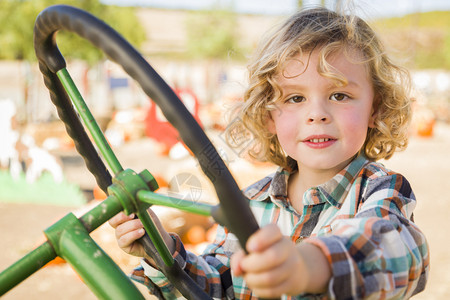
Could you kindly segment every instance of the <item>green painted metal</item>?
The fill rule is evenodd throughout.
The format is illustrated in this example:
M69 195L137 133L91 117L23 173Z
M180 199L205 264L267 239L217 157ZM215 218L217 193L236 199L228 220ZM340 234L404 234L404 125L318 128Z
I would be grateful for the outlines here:
M7 292L37 271L45 265L56 257L56 253L52 247L47 241L29 253L21 259L0 273L0 296L4 295Z
M46 231L47 236L58 240L51 240L52 244L58 249L60 256L73 266L76 271L99 299L145 299L137 288L107 254L96 244L84 227L73 214L69 214L59 221L57 226L53 226Z
M128 216L131 213L135 212L143 224L146 231L150 237L158 252L161 256L165 264L169 266L173 265L174 260L159 231L149 216L147 210L149 206L148 204L137 201L136 196L140 190L149 190L149 188L157 188L157 183L148 171L144 171L139 174L129 169L123 171L114 178L113 179L113 183L108 189L108 195L114 195L121 202L125 212Z
M71 212L44 231L49 240L0 273L0 296L4 294L38 270L58 255L63 258L74 267L77 272L96 295L101 299L142 299L142 295L119 268L95 243L88 234L124 209L122 203L134 210L143 221L145 227L155 245L159 242L159 251L163 251L163 257L167 265L173 264L173 259L157 229L146 212L149 205L147 203L135 204L135 192L141 189L157 189L157 183L148 171L144 171L138 174L131 170L124 170L114 181L113 187L119 192L114 192L106 199L78 219Z
M148 188L152 191L156 190L160 187L159 186L156 180L153 176L149 171L146 169L139 173L139 175L142 179L147 184Z
M171 266L175 263L172 255L164 241L159 231L150 217L146 210L141 210L137 212L137 215L141 221L147 233L150 237L158 252L164 262L167 266Z
M83 226L87 232L91 232L97 228L119 212L123 210L121 203L115 196L111 196L82 216L79 220L71 213L67 215L48 228L45 233L49 240L32 251L5 270L0 273L0 296L8 291L37 271L47 263L52 260L58 255L61 256L60 241L62 233L68 228Z
M73 213L68 213L68 214L49 227L44 231L49 243L50 243L57 254L61 257L61 252L59 248L60 237L65 230L69 228L74 228L80 225L79 221Z
M140 201L151 204L155 205L159 205L176 208L180 210L188 212L206 216L210 216L212 211L217 206L204 203L201 203L167 196L149 191L142 190L137 193L137 197Z
M115 175L116 174L120 173L123 169L121 165L111 148L97 123L82 97L79 91L66 68L63 68L56 73L67 93L74 104L84 123L86 127L89 131L100 152Z
M91 232L100 226L118 213L123 210L121 203L114 194L102 201L102 202L79 218L80 221L84 226L88 232Z

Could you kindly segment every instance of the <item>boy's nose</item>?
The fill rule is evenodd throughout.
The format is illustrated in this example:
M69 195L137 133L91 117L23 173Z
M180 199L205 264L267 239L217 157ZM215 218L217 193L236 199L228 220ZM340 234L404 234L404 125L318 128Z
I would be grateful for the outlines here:
M311 117L308 119L308 123L314 123L319 122L324 123L328 121L328 118L326 117Z
M319 123L328 123L331 119L331 117L326 109L325 104L319 103L313 103L315 104L311 104L310 109L307 116L307 122L308 124Z

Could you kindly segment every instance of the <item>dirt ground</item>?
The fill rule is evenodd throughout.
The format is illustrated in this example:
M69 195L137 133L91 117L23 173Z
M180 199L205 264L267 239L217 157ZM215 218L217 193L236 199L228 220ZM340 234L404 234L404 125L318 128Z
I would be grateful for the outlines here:
M412 137L408 150L397 154L390 160L384 163L389 167L405 175L411 183L416 195L418 202L415 213L415 219L417 224L426 234L431 251L431 272L426 290L413 299L450 299L450 250L450 243L449 234L444 223L450 216L450 194L447 189L449 181L447 175L450 169L450 125L437 124L433 138L426 138ZM24 255L34 247L44 241L42 231L70 211L77 210L78 208L56 206L38 205L12 204L0 202L0 270L4 269ZM37 272L5 295L2 299L8 300L19 299L96 299L92 293L67 264L62 264L45 268ZM127 272L136 264L136 260L120 257L120 251L111 240L107 241L99 241L93 236L100 245L108 245L105 251L115 258L119 257L121 267ZM148 156L151 149L133 146L133 148L125 149L118 155L121 161L124 159L132 165L146 166L136 153L136 149L142 150ZM161 158L158 162L162 169L167 161ZM110 230L106 227L103 232Z

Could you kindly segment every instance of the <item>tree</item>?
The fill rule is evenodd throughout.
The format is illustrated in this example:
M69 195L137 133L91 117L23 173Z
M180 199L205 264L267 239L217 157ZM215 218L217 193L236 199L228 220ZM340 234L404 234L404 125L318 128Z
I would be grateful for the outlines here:
M144 29L138 21L132 8L119 8L112 6L108 6L101 4L99 0L65 0L61 1L53 0L0 0L0 18L2 22L0 29L0 42L1 48L0 55L0 59L36 60L33 44L33 33L34 23L39 12L50 5L59 4L65 4L72 5L85 10L102 19L119 32L132 44L138 47L146 38ZM60 32L58 35L58 46L63 54L67 58L77 58L82 59L92 64L103 58L103 54L87 42L69 32Z
M239 59L242 55L239 45L237 28L238 29L236 14L229 10L212 10L210 11L202 11L192 12L187 19L186 24L188 40L187 45L188 53L195 58L199 57L213 59L226 59L232 56Z

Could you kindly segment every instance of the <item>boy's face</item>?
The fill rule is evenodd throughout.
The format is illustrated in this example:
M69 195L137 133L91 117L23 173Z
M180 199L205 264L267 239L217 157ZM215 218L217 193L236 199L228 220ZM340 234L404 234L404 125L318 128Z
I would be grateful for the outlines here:
M323 172L333 176L343 169L360 150L365 142L368 128L374 126L375 113L373 109L374 91L365 65L351 62L343 52L339 51L327 59L332 68L331 72L347 79L347 83L343 85L336 85L337 81L318 74L319 50L315 50L294 57L288 61L282 74L278 75L276 79L282 90L282 98L277 103L277 109L271 112L268 127L270 132L276 134L281 145L287 154L297 161L300 169ZM354 51L350 53L356 56L361 53Z

